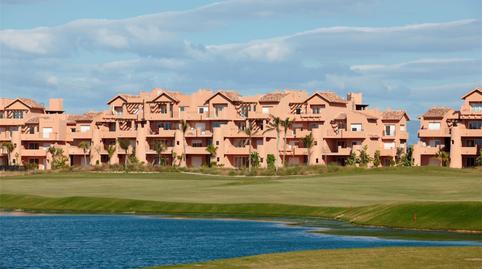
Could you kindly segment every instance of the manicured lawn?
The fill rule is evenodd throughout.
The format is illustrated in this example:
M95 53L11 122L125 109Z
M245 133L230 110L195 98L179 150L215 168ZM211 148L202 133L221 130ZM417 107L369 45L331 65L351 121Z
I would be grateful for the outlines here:
M237 178L222 176L203 176L178 173L142 174L70 173L0 178L0 194L27 194L54 197L83 196L88 197L104 197L159 201L195 203L267 203L338 207L353 207L378 204L431 201L482 201L482 175L480 170L456 170L433 168L415 168L411 169L398 169L346 172L320 176L298 176L283 178Z
M0 208L15 209L85 212L128 212L145 213L230 215L250 217L263 216L325 217L340 219L362 224L409 228L462 230L482 230L482 176L479 170L456 170L436 168L349 170L317 176L299 176L279 178L245 178L221 176L204 176L180 173L157 173L153 174L139 173L58 173L0 178Z
M482 265L482 248L478 247L461 247L457 248L395 248L361 249L323 250L284 253L263 255L248 257L215 261L181 266L161 267L154 267L161 269L201 268L206 269L278 269L299 268L306 269L339 268L349 268L366 269L381 268L385 269L396 268L413 269L424 268L456 268L460 269L469 268L480 268Z

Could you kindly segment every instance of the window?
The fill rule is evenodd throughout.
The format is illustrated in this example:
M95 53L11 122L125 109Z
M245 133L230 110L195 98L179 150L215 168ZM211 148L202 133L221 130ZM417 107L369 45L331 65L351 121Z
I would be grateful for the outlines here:
M438 147L441 143L442 142L438 139L433 139L429 141L430 148L431 147Z
M219 145L219 141L216 141L216 145Z
M30 126L29 128L29 132L30 134L34 134L35 132L35 127L34 126Z
M0 111L0 118L4 118L4 111Z
M13 110L13 118L16 119L22 119L23 117L23 111L19 110L15 110L14 112Z
M202 147L203 145L202 146L202 141L200 140L192 140L192 147Z
M185 106L181 106L180 108L179 106L179 110L180 112L184 112L185 110Z
M167 114L167 109L168 111L167 106L167 104L160 104L159 109L160 107L160 113L163 114Z
M471 103L470 106L471 106L471 110L475 112L482 112L482 103Z
M215 113L216 117L220 116L220 115L223 110L225 106L226 105L216 105L214 107L215 109Z
M269 114L270 112L270 107L265 107L267 106L263 107L262 106L262 110L263 114Z
M387 136L395 136L395 125L385 125L384 135Z
M208 107L206 106L202 106L204 107L198 107L198 112L199 114L203 114L208 112Z
M295 113L297 114L301 114L301 108L296 108Z
M394 149L395 147L395 143L393 142L385 142L384 145L384 149Z
M37 143L30 143L27 145L27 149L39 149L39 144Z
M431 130L440 130L440 122L429 122L428 129Z
M319 163L319 159L317 157L316 159L316 163Z
M52 133L52 128L43 128L42 132L43 134L43 138L49 138L51 133Z
M123 110L122 106L115 106L114 109L114 114L117 115L122 115L123 111Z
M80 132L86 132L90 131L90 125L81 125L80 128Z
M358 132L362 131L362 124L360 124L356 123L358 124L351 124L351 131Z
M246 117L248 116L248 112L250 111L250 106L242 106L240 110L240 112L241 116Z
M317 105L315 106L311 106L312 110L312 113L315 114L319 114L321 113L321 109L325 107L321 105Z
M217 128L221 126L222 122L213 122L212 124L212 128Z
M469 121L468 124L468 129L482 129L482 121Z

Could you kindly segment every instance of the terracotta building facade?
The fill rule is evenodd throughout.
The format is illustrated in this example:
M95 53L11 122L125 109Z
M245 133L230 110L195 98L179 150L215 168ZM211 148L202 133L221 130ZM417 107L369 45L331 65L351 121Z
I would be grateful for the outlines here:
M455 110L447 107L434 107L430 109L419 118L420 122L420 128L418 133L419 139L419 143L415 145L413 154L414 164L418 166L435 165L441 165L441 159L438 155L440 151L446 152L449 158L448 161L450 167L455 168L471 167L476 164L476 160L482 147L482 88L477 88L462 96L463 103L459 110Z
M395 157L399 148L406 151L408 138L407 125L409 118L405 111L380 111L365 104L361 93L350 93L344 98L331 91L318 91L311 94L301 90L287 90L252 96L243 96L233 91L214 91L203 89L188 95L158 88L135 95L120 94L107 101L107 111L74 115L64 114L62 99L51 99L46 107L30 99L0 99L0 140L11 141L16 146L8 156L3 148L0 162L4 165L9 157L9 164L37 163L40 169L51 169L52 156L47 149L52 146L62 148L71 165L121 163L130 155L135 155L139 161L147 163L159 163L155 145L160 142L167 146L162 153L162 160L167 163L193 167L205 165L212 160L222 167L235 168L248 166L249 137L243 130L252 126L251 144L252 150L258 153L261 167L267 167L267 155L275 155L277 165L281 165L283 156L288 164L305 164L316 165L335 163L343 165L352 152L357 152L365 146L371 157L379 150L382 165L389 165ZM458 114L458 118L480 116L479 112L473 114L472 102L481 96L479 91L466 96L466 104ZM273 117L289 118L293 121L287 129L269 130L268 125ZM303 137L313 134L313 146L308 149L303 142ZM127 150L120 148L118 139L128 140L130 145ZM206 149L211 144L218 148L214 157ZM79 146L85 141L91 146L86 154ZM463 151L467 142L464 138L451 147L460 146ZM459 134L463 136L473 129L460 128ZM430 163L423 153L419 164ZM115 153L109 157L109 147L115 147ZM463 156L458 162L468 162ZM181 125L184 121L187 125L184 130ZM186 158L177 158L185 154Z

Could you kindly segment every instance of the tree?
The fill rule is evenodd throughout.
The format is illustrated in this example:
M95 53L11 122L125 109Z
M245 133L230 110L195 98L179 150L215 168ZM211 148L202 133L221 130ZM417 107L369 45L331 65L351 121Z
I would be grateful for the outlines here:
M402 164L402 160L404 153L404 149L400 147L398 147L396 151L395 161L397 166Z
M281 124L282 120L278 117L271 115L271 119L268 123L268 125L266 129L263 133L263 134L270 131L276 131L277 138L276 142L277 142L276 146L278 157L279 159L280 153L279 143L280 141L280 129L282 125Z
M83 152L84 158L84 164L86 167L87 163L87 152L89 151L90 147L90 142L86 141L83 141L79 143L79 148L81 148Z
M287 139L287 132L288 130L291 126L293 122L293 120L288 117L281 121L281 124L284 130L284 146L283 163L285 167L287 165L286 161L286 157Z
M180 129L182 133L182 139L183 149L182 160L183 160L185 164L187 160L186 153L186 142L185 135L189 127L189 125L186 120L181 120L180 125Z
M381 163L381 154L380 150L376 150L374 154L373 161L374 168L375 167L379 167Z
M258 132L251 123L250 121L247 126L241 131L244 132L248 137L248 153L249 159L251 159L250 158L252 151L252 136L256 134ZM249 160L248 161L248 170L251 171L251 160Z
M276 160L275 156L272 154L268 154L267 157L267 163L268 169L272 169L272 170L276 169L276 168L275 164Z
M14 144L10 141L5 141L1 143L1 148L6 150L7 154L7 166L9 166L10 160L10 156L13 151L15 148L15 144Z
M259 167L260 161L259 153L255 151L251 153L250 154L250 160L249 160L252 166L252 167L257 168Z
M438 150L440 151L436 154L436 158L440 160L441 167L442 166L448 166L450 162L450 156L448 152L444 151L441 149Z
M350 154L350 156L345 160L345 164L349 166L355 166L358 162L358 158L355 152L353 150Z
M216 154L218 147L214 146L213 144L209 144L206 148L206 150L210 155L210 161L209 166L210 168L213 162L214 162L213 159L216 155Z
M67 157L63 155L63 149L61 148L57 148L53 146L51 146L48 148L48 152L52 155L52 169L56 169L63 168L67 167L67 163L68 159Z
M124 150L125 155L124 162L124 168L127 168L128 156L128 150L130 145L130 141L127 139L120 138L117 142L118 142L119 146L122 150Z
M107 150L109 160L109 164L110 163L113 156L116 150L116 145L114 144L112 144L108 146L106 150Z
M161 156L162 152L166 150L167 146L162 142L158 140L156 140L155 142L154 140L153 147L154 151L157 153L158 159L158 165L161 165Z
M477 158L476 159L476 165L478 166L482 166L482 148L479 152L479 154Z
M172 158L171 166L174 166L172 167L176 166L177 154L174 150L171 150L171 160Z
M359 164L365 167L369 164L372 160L367 151L368 150L368 146L366 145L360 150L359 151L359 155L358 160Z
M402 155L401 161L401 165L408 167L412 166L413 151L413 147L411 145L407 150L407 152L406 153Z
M307 165L310 165L311 149L314 145L314 138L312 132L310 132L310 134L305 136L302 141L303 141L304 146L306 147L308 152L306 153L308 154L307 159Z

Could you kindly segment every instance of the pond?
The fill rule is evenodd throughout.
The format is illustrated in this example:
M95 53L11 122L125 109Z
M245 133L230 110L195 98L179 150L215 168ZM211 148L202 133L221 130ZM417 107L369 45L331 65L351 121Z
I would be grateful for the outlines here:
M311 227L291 226L277 222L215 219L180 219L149 216L97 215L61 215L39 216L0 216L0 268L138 268L150 266L188 263L269 253L316 249L355 248L364 248L394 246L447 246L482 245L480 242L466 240L450 241L393 239L374 237L332 234L313 233Z

